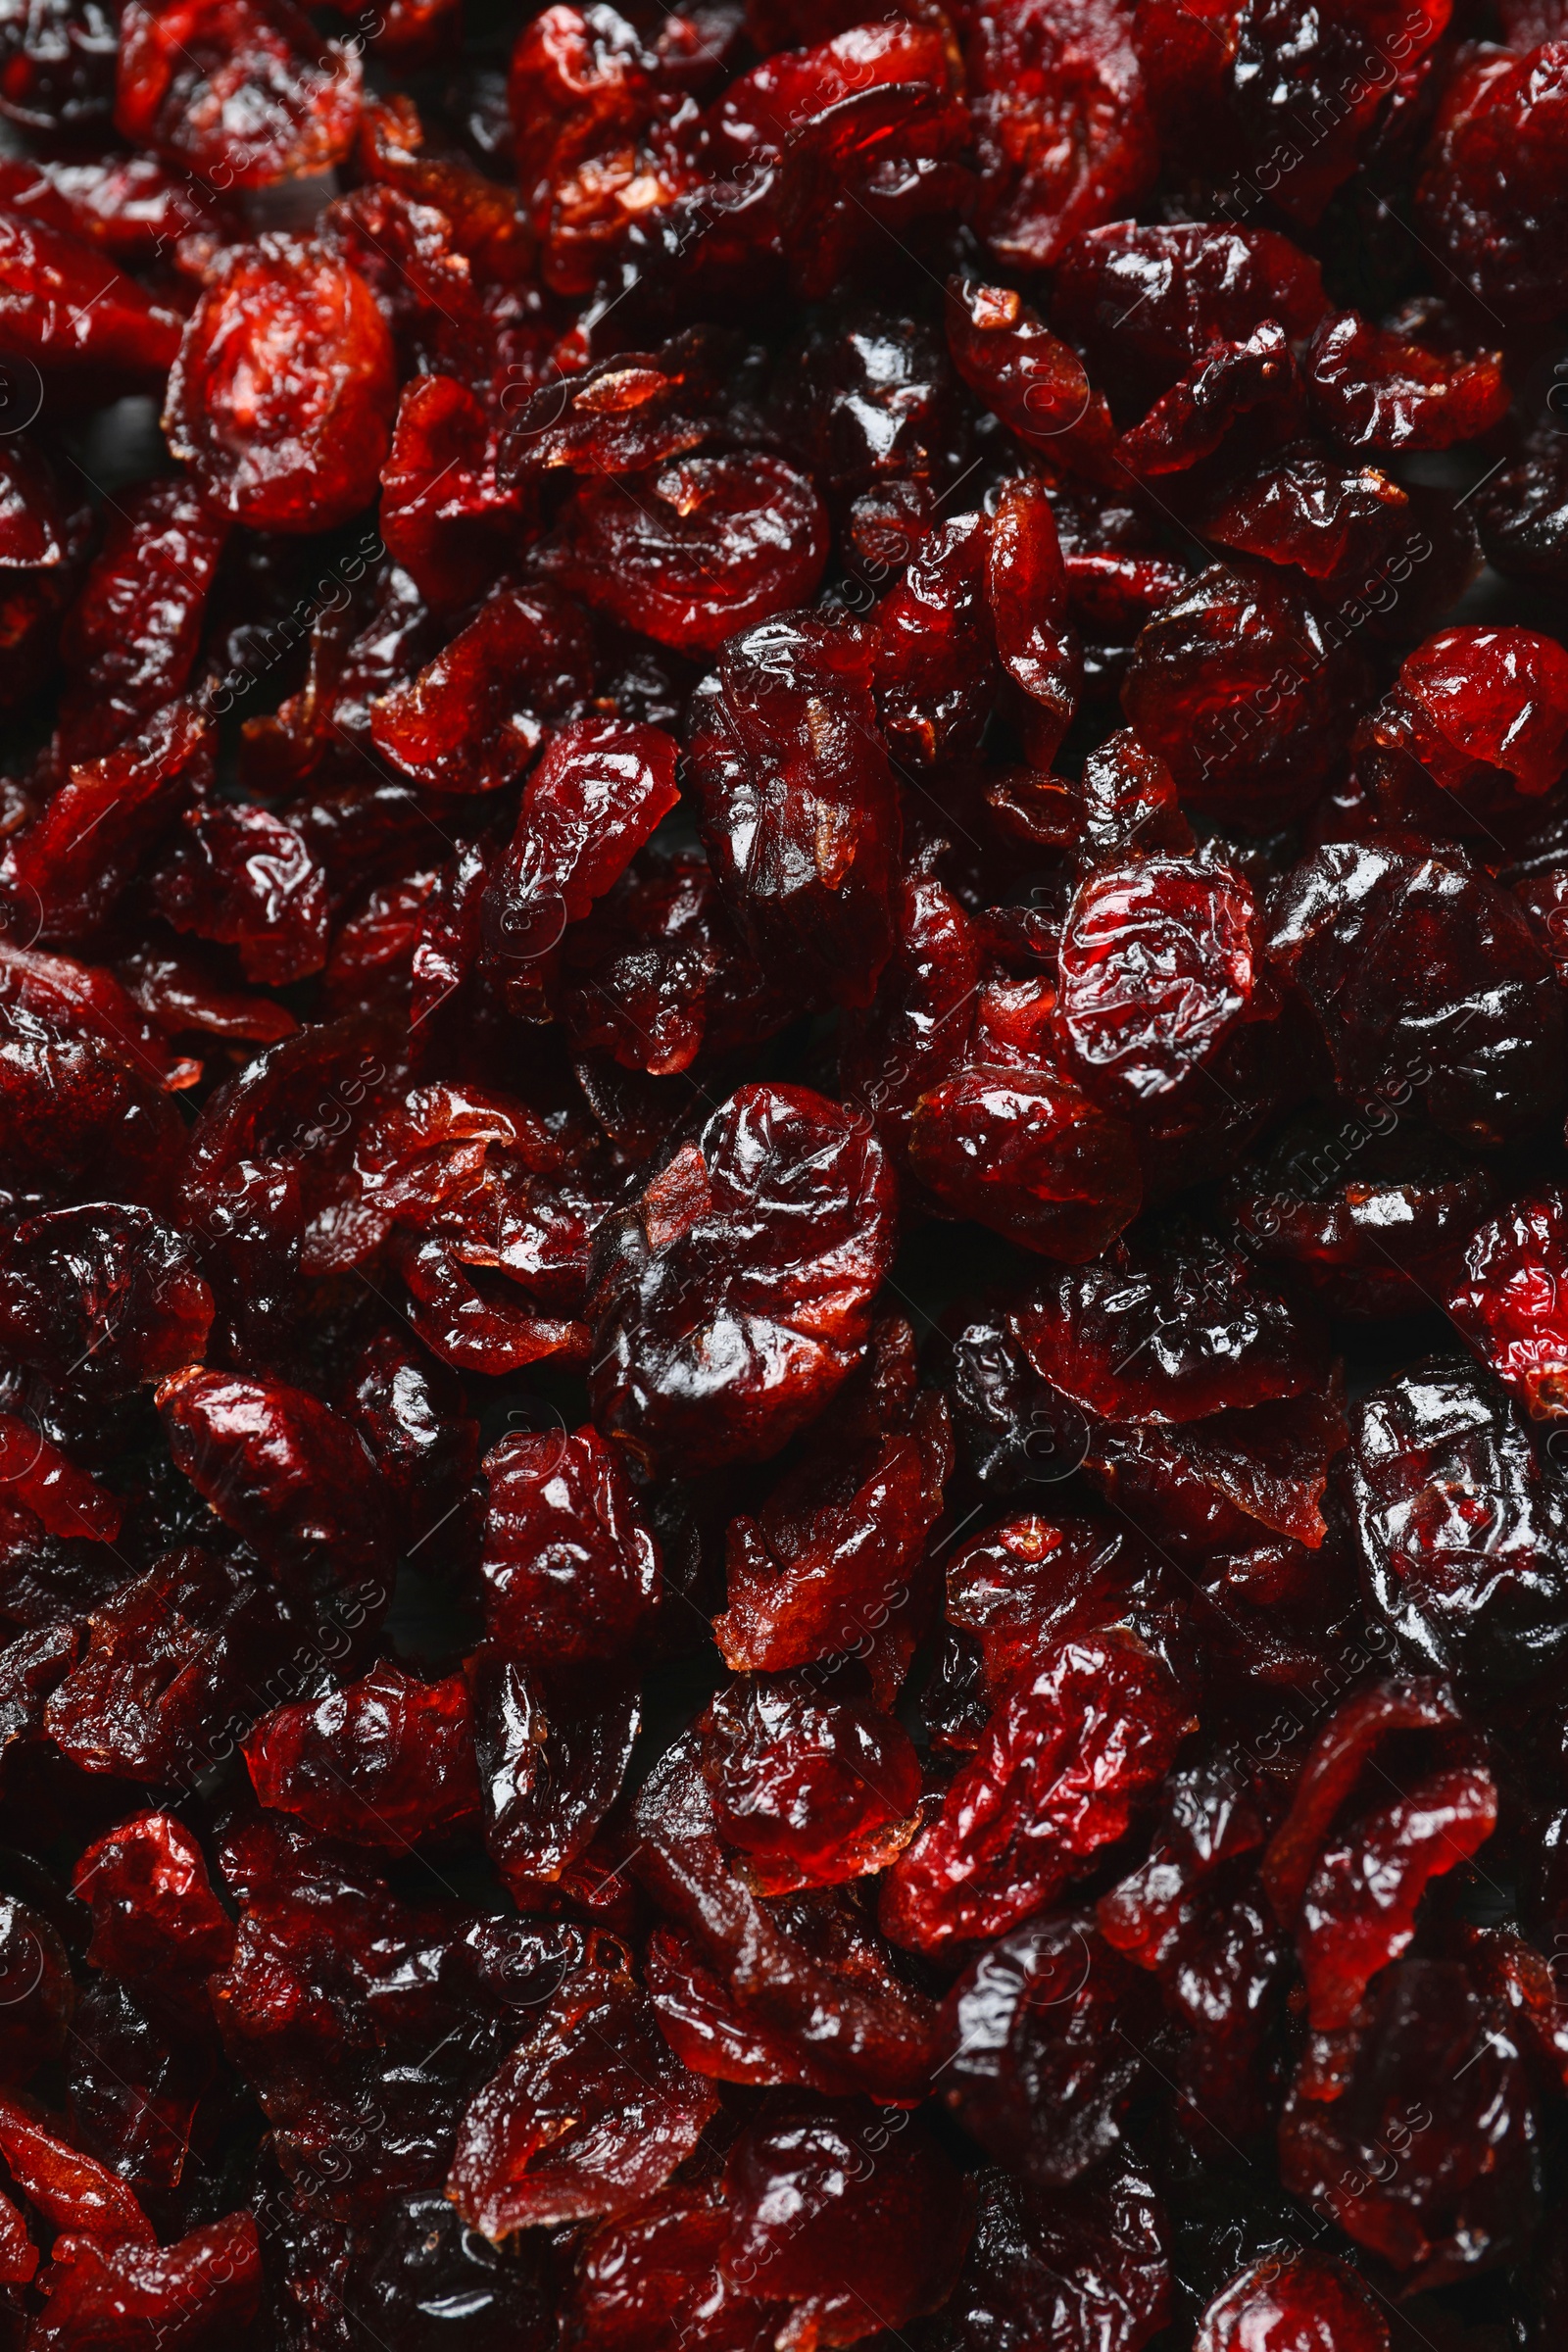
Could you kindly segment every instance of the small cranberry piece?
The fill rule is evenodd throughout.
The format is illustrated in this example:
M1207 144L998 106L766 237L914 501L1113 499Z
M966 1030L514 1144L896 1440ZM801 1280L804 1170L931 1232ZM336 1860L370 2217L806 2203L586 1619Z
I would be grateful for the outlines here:
M1215 565L1204 570L1148 623L1136 645L1121 696L1127 718L1142 742L1168 761L1185 806L1249 832L1265 833L1302 813L1320 794L1344 757L1360 698L1360 657L1347 632L1330 633L1311 602L1267 564Z
M552 565L561 580L597 610L683 652L715 653L729 638L809 599L821 576L828 550L828 518L809 480L777 459L752 454L744 458L688 456L648 474L608 478L578 492L564 519L563 536Z
M1019 476L1003 485L992 525L987 555L986 593L1002 667L1026 697L1020 722L1030 756L1041 767L1050 765L1074 714L1082 674L1081 655L1068 613L1068 580L1052 505L1043 484Z
M1477 487L1473 510L1488 562L1506 578L1559 591L1568 574L1568 449L1552 426L1528 436L1521 455Z
M516 498L495 480L493 437L485 411L477 396L451 374L418 374L403 385L391 446L381 477L380 530L390 557L410 575L428 604L443 611L459 610L483 594L505 563L505 550L516 527Z
M58 1380L76 1379L105 1396L152 1382L202 1356L213 1314L213 1300L188 1238L161 1224L145 1209L99 1203L48 1212L15 1226L0 1249L0 1334L8 1353Z
M1490 1369L1520 1398L1534 1420L1555 1417L1568 1410L1568 1333L1558 1296L1559 1272L1568 1225L1568 1203L1558 1192L1522 1200L1474 1231L1464 1252L1462 1281L1447 1300L1447 1312Z
M1161 1544L1181 1555L1249 1546L1272 1535L1318 1551L1328 1533L1323 1508L1333 1461L1348 1441L1341 1397L1333 1391L1323 1396L1302 1394L1282 1401L1226 1410L1179 1424L1105 1424L1091 1437L1086 1467L1111 1499L1140 1525L1156 1529Z
M1004 1933L1089 1868L1097 1851L1123 1835L1139 1798L1167 1769L1188 1724L1184 1703L1165 1670L1133 1635L1120 1631L1063 1641L997 1708L977 1756L958 1773L937 1817L903 1853L883 1882L882 1920L888 1934L916 1949L937 1952L952 1943Z
M698 1059L760 1042L789 1018L786 1001L744 948L719 900L710 867L701 852L665 851L657 841L633 859L621 880L564 944L559 1013L576 1049L610 1054L620 1067L660 1076L679 1074Z
M201 0L177 6L171 0L128 0L122 22L115 123L122 135L219 186L258 187L332 167L348 154L357 127L362 72L357 54L318 36L306 16L288 0Z
M908 1983L850 1891L823 1889L762 1902L720 1839L712 1796L701 1770L700 1743L689 1736L662 1756L638 1796L635 1824L638 1840L632 1867L666 1918L678 1924L680 1936L659 1936L650 1953L650 1983L663 2030L690 2064L720 2080L808 2086L832 2095L860 2091L900 2102L916 2103L928 2089L935 2056L936 2006Z
M761 1895L840 1883L885 1867L911 1836L922 1782L917 1754L903 1728L856 1694L840 1697L806 1674L739 1678L718 1694L700 1721L702 1763L719 1835L738 1852L749 1883Z
M987 1947L957 1981L944 2003L944 2062L937 2075L947 2104L987 2152L1041 2186L1064 2186L1091 2172L1122 2141L1122 2123L1145 2071L1138 2043L1152 2023L1134 1972L1106 1945L1088 1919L1068 1916L1025 1924Z
M1370 1101L1364 1113L1323 1110L1295 1119L1232 1189L1231 1200L1250 1252L1306 1270L1329 1311L1363 1318L1405 1312L1425 1298L1445 1295L1459 1277L1464 1242L1497 1195L1494 1181L1456 1146L1407 1120L1394 1121L1412 1091L1401 1082Z
M73 1878L72 1893L91 1907L92 1928L88 1963L134 1983L183 1978L200 1979L227 1965L233 1945L233 1924L214 1893L202 1850L176 1816L153 1811L129 1818L84 1852Z
M731 2223L719 2261L723 2271L790 2306L784 2331L791 2344L852 2343L884 2328L898 2329L913 2317L942 2303L955 2281L973 2224L971 2195L950 2160L916 2119L890 2143L865 2138L886 2129L863 2103L836 2111L797 2097L780 2099L749 2125L729 2156L724 2179Z
M1320 1331L1280 1294L1257 1282L1246 1259L1219 1247L1192 1247L1143 1256L1121 1245L1097 1264L1056 1275L1012 1314L1010 1325L1037 1372L1087 1410L1113 1420L1186 1423L1224 1408L1290 1396L1320 1388L1326 1367Z
M1288 1925L1296 1919L1313 1867L1337 1813L1350 1795L1380 1744L1391 1735L1419 1731L1446 1733L1462 1721L1451 1692L1435 1681L1399 1678L1379 1683L1343 1703L1315 1739L1298 1781L1287 1818L1273 1838L1263 1865L1263 1878L1277 1916Z
M195 1367L165 1382L158 1398L176 1462L226 1524L247 1539L286 1585L328 1589L386 1563L388 1532L373 1464L358 1435L343 1418L304 1392L270 1379L255 1380Z
M1414 1657L1433 1671L1452 1671L1485 1690L1534 1677L1560 1654L1568 1633L1562 1605L1568 1563L1564 1547L1568 1501L1553 1460L1538 1452L1525 1413L1476 1364L1431 1359L1373 1391L1351 1413L1351 1487L1369 1597Z
M1141 422L1120 436L1114 459L1143 480L1185 472L1223 450L1231 464L1254 448L1289 441L1304 421L1304 394L1285 330L1276 319L1264 319L1249 337L1215 344L1161 395Z
M1481 2266L1508 2258L1532 2230L1539 2206L1532 2157L1537 2122L1527 2061L1501 2008L1480 1997L1461 1962L1406 1957L1382 1973L1335 2069L1338 2096L1323 2097L1312 2064L1289 2096L1280 2125L1281 2176L1293 2195L1320 2200L1351 2240L1390 2261L1412 2291L1461 2278ZM1376 2148L1399 2151L1393 2170Z
M976 12L966 48L980 170L980 227L997 258L1017 268L1049 270L1077 232L1136 212L1152 184L1158 162L1152 126L1145 105L1129 12L1109 0L1078 0L1068 9L1048 8L1039 0L1022 9L1004 9L987 0Z
M149 1573L121 1585L88 1614L80 1658L72 1663L48 1700L43 1719L50 1737L81 1770L157 1783L232 1754L237 1735L255 1719L254 1680L278 1670L295 1638L270 1583L193 1546L165 1555ZM362 1594L353 1604L362 1620L368 1605ZM341 1647L341 1625L331 1635Z
M1009 2338L1044 2345L1093 2345L1097 2352L1137 2352L1161 2330L1170 2312L1172 2277L1166 2219L1149 2172L1139 2167L1116 2169L1063 2190L1036 2186L999 2166L987 2166L974 2179L979 2201L975 2230L955 2294L920 2333L933 2352L984 2352Z
M1261 0L1261 4L1197 20L1220 54L1208 66L1224 61L1226 90L1249 169L1238 185L1269 184L1281 209L1307 225L1318 221L1332 193L1350 175L1359 157L1373 153L1403 89L1420 86L1423 63L1446 29L1449 13L1446 0L1417 12L1400 13L1398 0L1337 0L1320 11L1308 29L1297 24L1287 0Z
M474 1749L488 1848L521 1908L569 1875L619 1793L642 1720L634 1679L595 1662L583 1671L558 1665L522 1664L487 1647L470 1662Z
M1315 2352L1318 2345L1332 2344L1337 2352L1389 2352L1389 2327L1370 2292L1347 2263L1325 2254L1305 2252L1286 2257L1270 2256L1245 2269L1209 2305L1201 2317L1195 2352Z
M896 944L870 1006L848 1016L840 1071L846 1096L870 1107L884 1141L893 1149L906 1144L911 1116L919 1096L942 1082L961 1060L971 1033L981 974L980 941L961 905L939 881L912 878L905 883L897 908Z
M601 718L573 721L558 731L526 784L515 832L486 885L481 921L487 948L504 972L508 1001L520 1016L539 1015L554 950L568 924L578 924L626 868L636 852L678 799L675 777L677 746L663 730Z
M360 1844L406 1847L422 1838L439 1835L476 1814L478 1803L466 1684L460 1674L429 1684L415 1680L393 1661L384 1660L362 1681L318 1700L279 1707L264 1717L243 1744L251 1779L262 1804L296 1815L312 1828Z
M45 6L13 2L0 18L0 114L32 132L50 135L100 137L108 130L113 106L118 31L112 13L87 0L48 0Z
M985 723L1001 686L1001 673L988 623L986 596L990 525L981 514L957 514L931 533L878 608L875 615L877 703L882 724L894 749L927 767L941 759L978 748Z
M1131 1530L1069 1516L1054 1521L1032 1513L1004 1520L953 1554L946 1572L947 1617L978 1643L986 1684L994 1699L1027 1677L1041 1653L1075 1636L1100 1633L1134 1619L1159 1598L1160 1565L1155 1555Z
M505 1438L483 1460L489 1494L481 1568L486 1588L487 1631L503 1651L528 1659L613 1660L635 1649L646 1638L662 1594L660 1546L647 1526L618 1455L594 1428L570 1435L517 1433Z
M1317 326L1307 352L1306 373L1315 412L1326 432L1346 450L1440 449L1480 437L1506 416L1511 397L1497 353L1468 359L1438 355L1393 332L1376 329L1354 311L1328 315Z
M1357 1818L1320 1856L1304 1893L1297 1942L1306 1983L1309 2022L1316 2031L1333 2032L1352 2025L1371 1980L1414 1941L1418 1902L1431 1881L1469 1858L1489 1839L1497 1822L1497 1790L1489 1772L1473 1765L1439 1772L1421 1780L1416 1788Z
M175 360L181 342L179 314L157 303L135 280L125 275L89 243L35 219L0 208L0 334L8 351L39 368L114 371L139 379L166 371Z
M1099 1255L1132 1220L1141 1202L1143 1185L1132 1129L1056 1070L997 1068L979 1062L919 1096L908 1137L909 1165L947 1210L980 1223L1048 1257L1077 1262Z
M832 1426L822 1425L807 1452L757 1512L731 1520L726 1539L727 1607L713 1622L714 1638L726 1662L736 1669L779 1670L858 1648L884 1632L909 1594L927 1537L939 1516L953 1453L945 1404L930 1394L876 1399L883 1434L867 1431L842 1392ZM874 1675L884 1670L881 1659L871 1659Z
M1561 234L1563 216L1555 177L1568 124L1568 44L1552 39L1521 59L1483 46L1460 63L1446 84L1415 195L1421 230L1467 288L1494 315L1521 321L1558 308L1568 287Z
M875 1137L841 1108L804 1088L755 1086L740 1090L645 1188L636 1206L605 1220L595 1261L596 1358L589 1385L597 1422L648 1453L692 1468L732 1460L764 1460L824 1407L860 1358L869 1330L871 1300L892 1255L893 1185Z
M73 765L99 758L156 714L185 688L196 659L206 608L225 537L225 525L212 516L185 481L158 481L128 490L110 518L103 550L92 564L63 632L61 653L68 674L58 741L61 760Z
M330 911L327 878L294 826L259 806L218 801L187 811L150 880L154 904L174 929L235 948L247 979L281 987L320 970L328 957Z
M1215 865L1147 857L1129 865L1100 869L1082 887L1069 913L1060 948L1061 1020L1074 1054L1090 1082L1140 1102L1167 1095L1200 1072L1237 1021L1250 1013L1253 1000L1258 919L1246 879Z
M486 601L475 617L411 680L379 696L370 708L370 731L375 747L406 773L443 792L492 792L513 781L546 738L546 721L564 715L587 699L591 668L587 631L581 612L548 583L525 589L501 588Z
M93 2342L115 2352L150 2338L174 2352L212 2340L226 2328L242 2330L255 2314L261 2297L263 2273L257 2225L253 2213L244 2210L201 2226L166 2248L72 2237L57 2239L50 2264L38 2283L48 2300L34 2331L41 2352L71 2352L72 2347Z
M272 231L253 245L230 248L217 261L184 334L169 377L164 426L173 454L191 466L202 495L215 513L255 528L300 533L323 530L345 521L373 501L390 442L396 400L391 335L364 279L320 245Z
M9 2198L0 2198L0 2279L7 2285L24 2285L29 2281L37 2270L39 2255L29 2236L23 2215Z
M141 729L98 758L70 769L34 818L9 837L0 856L0 898L37 910L36 936L46 941L76 939L94 930L121 898L145 853L208 770L213 745L212 725L190 701L168 704Z
M156 2251L154 2229L127 2182L48 2128L33 2108L0 2093L0 2153L16 2183L55 2229L105 2251L122 2246Z
M694 699L690 754L701 818L716 880L747 944L768 976L816 1002L865 1004L891 949L901 826L897 792L871 700L874 642L858 628L804 613L780 618L732 640Z
M946 309L948 338L955 366L970 388L1024 445L1072 469L1082 468L1100 478L1114 432L1103 394L1094 391L1080 356L1049 328L1014 289L956 279L949 282Z
M664 2044L624 1945L596 1933L578 1966L564 1977L553 1997L529 2018L526 2035L470 2104L460 2125L447 2190L466 2224L498 2243L520 2230L628 2212L658 2190L693 2150L717 2102L710 2085L687 2070Z
M640 210L688 190L700 177L695 162L698 112L694 101L663 81L659 57L645 49L635 26L609 6L582 10L557 2L521 27L513 50L508 88L518 186L539 241L545 281L557 294L585 295Z
M1393 1089L1420 1088L1428 1116L1443 1132L1483 1148L1527 1133L1550 1115L1561 1100L1560 1045L1562 1014L1554 980L1516 902L1455 850L1430 850L1396 839L1331 843L1308 857L1285 878L1275 897L1269 957L1308 1002L1322 1029L1341 1086L1356 1101Z
M1126 421L1134 421L1218 340L1243 341L1265 317L1279 321L1293 340L1308 334L1327 309L1318 265L1284 237L1271 230L1239 230L1198 225L1154 226L1120 221L1078 236L1062 255L1054 285L1052 316L1055 328L1082 351L1092 374L1118 402L1127 401Z

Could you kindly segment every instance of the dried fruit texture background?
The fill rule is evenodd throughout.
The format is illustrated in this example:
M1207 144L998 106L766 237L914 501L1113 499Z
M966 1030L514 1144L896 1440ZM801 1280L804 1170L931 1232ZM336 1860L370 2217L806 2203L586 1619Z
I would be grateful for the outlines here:
M0 2352L1562 2352L1568 2341L1568 101L1564 0L694 0L690 10L345 0L0 0Z

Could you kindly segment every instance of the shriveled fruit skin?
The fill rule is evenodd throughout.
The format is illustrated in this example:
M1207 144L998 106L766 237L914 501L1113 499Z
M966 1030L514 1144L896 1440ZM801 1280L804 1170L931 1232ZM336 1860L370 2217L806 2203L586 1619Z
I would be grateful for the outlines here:
M1036 1371L1089 1413L1138 1423L1188 1423L1220 1409L1290 1397L1319 1386L1326 1359L1322 1328L1310 1311L1267 1284L1238 1251L1189 1246L1142 1255L1124 1244L1098 1263L1054 1277L1012 1310L1009 1326Z
M191 316L170 374L165 418L171 448L190 466L209 506L220 515L254 528L304 533L343 523L372 502L391 437L396 392L390 332L368 287L355 271L318 245L272 232L252 247L228 248ZM284 365L273 365L272 353L289 355Z
M1153 175L1156 156L1126 11L1102 1L1065 11L981 7L976 13L967 51L979 141L982 230L999 261L1049 270L1077 231L1135 211Z
M1212 564L1151 619L1138 640L1122 690L1123 709L1140 738L1168 760L1184 803L1204 816L1250 833L1266 833L1302 814L1319 796L1342 760L1362 685L1361 657L1353 639L1328 631L1311 602L1284 582L1272 566Z
M699 1468L726 1461L765 1459L823 1409L858 1360L868 1334L871 1298L892 1252L893 1180L873 1135L824 1099L803 1088L754 1086L741 1089L646 1187L637 1205L607 1221L596 1257L593 1300L597 1352L590 1387L598 1427L625 1438L638 1452Z
M612 1938L596 1933L579 1966L566 1975L525 2037L472 2101L459 2128L448 2191L467 2225L498 2243L522 2229L627 2212L657 2190L692 2150L716 2102L710 2087L684 2068L662 2042L627 1952Z
M911 2339L932 2352L989 2352L990 2347L1026 2340L1063 2348L1083 2341L1111 2352L1136 2352L1161 2330L1170 2310L1172 2286L1167 2219L1150 2178L1136 2167L1108 2170L1090 2182L1063 2190L1035 2186L1000 2166L985 2166L975 2178L978 2206L975 2231L956 2289L941 2312L915 2329Z
M1568 49L1553 39L1518 60L1494 51L1474 55L1449 80L1426 155L1417 192L1418 217L1462 282L1496 315L1512 320L1562 301L1563 285L1556 177L1568 115Z
M1516 905L1457 850L1428 848L1396 840L1329 843L1286 876L1275 902L1268 954L1276 968L1306 1000L1323 1033L1340 1084L1354 1099L1396 1084L1416 1089L1432 1123L1460 1142L1484 1149L1529 1133L1552 1115L1561 1102L1562 1007L1544 956Z
M1157 1661L1131 1635L1071 1638L1001 1701L974 1761L961 1770L937 1818L899 1858L885 1884L881 1917L889 1935L923 1951L998 1934L1050 1900L1087 1867L1100 1847L1121 1836L1141 1792L1159 1779L1187 1725L1181 1695Z
M225 186L262 187L343 161L357 129L362 74L358 53L335 42L321 45L305 15L286 0L208 0L206 5L176 9L154 0L133 0L122 19L115 124L124 136L156 149L167 161Z
M488 1632L503 1648L516 1656L614 1660L634 1648L653 1623L662 1589L660 1552L615 1451L590 1427L573 1434L514 1434L491 1451L483 1463L489 1497L482 1559Z
M715 652L732 636L805 601L815 588L827 557L827 517L811 483L778 459L691 456L624 481L605 477L579 491L565 520L555 570L586 603L690 655Z
M1565 1206L1561 1195L1553 1191L1519 1202L1476 1229L1465 1248L1461 1281L1447 1301L1449 1315L1479 1355L1538 1421L1559 1417L1568 1403L1564 1385L1565 1346L1559 1291Z
M865 1004L892 946L892 901L901 832L898 798L871 699L872 645L860 629L805 613L780 617L732 640L695 699L691 756L703 828L720 890L755 956L808 1002Z
M1429 1670L1453 1672L1481 1689L1495 1690L1539 1673L1558 1657L1568 1634L1562 1615L1568 1501L1557 1465L1517 1404L1468 1360L1437 1359L1415 1367L1368 1396L1351 1416L1351 1481L1368 1594L1413 1655Z
M1338 2066L1339 2095L1326 2101L1314 2095L1309 2061L1288 2101L1280 2126L1281 2177L1297 2195L1320 2196L1352 2241L1389 2262L1413 2284L1439 2284L1501 2255L1527 2233L1539 2208L1533 2159L1536 2129L1528 2070L1518 2044L1473 1984L1463 1963L1405 1959L1383 1974ZM1390 2130L1408 2160L1381 2183L1355 2164L1355 2154ZM1463 2076L1442 2066L1443 2054L1452 2049L1457 2069L1480 2046L1483 2055Z
M1344 2346L1346 2352L1385 2352L1390 2340L1387 2322L1370 2294L1348 2265L1323 2254L1308 2253L1282 2260L1270 2257L1243 2271L1206 2309L1202 2319L1195 2352L1239 2352L1242 2346L1256 2344L1271 2352L1293 2352L1316 2339Z

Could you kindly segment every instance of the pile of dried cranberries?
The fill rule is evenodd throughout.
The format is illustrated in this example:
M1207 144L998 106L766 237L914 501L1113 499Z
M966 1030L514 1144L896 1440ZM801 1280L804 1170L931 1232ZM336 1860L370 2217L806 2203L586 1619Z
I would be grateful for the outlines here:
M862 22L862 0L588 0L460 21L456 0L305 14L289 0L0 0L0 2352L1561 2352L1568 2339L1568 0L921 0Z

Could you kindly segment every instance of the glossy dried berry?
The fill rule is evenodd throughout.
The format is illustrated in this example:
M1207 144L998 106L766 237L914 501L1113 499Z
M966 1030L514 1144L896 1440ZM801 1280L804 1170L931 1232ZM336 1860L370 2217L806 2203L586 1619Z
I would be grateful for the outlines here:
M815 1001L862 1004L869 1000L893 940L893 899L901 827L896 786L877 724L871 690L874 645L861 631L809 613L777 619L731 642L696 698L690 754L700 814L716 881L746 943L766 972Z
M1415 1658L1429 1670L1456 1672L1481 1688L1497 1688L1544 1671L1568 1638L1561 1598L1568 1568L1564 1532L1568 1508L1556 1465L1539 1446L1526 1415L1476 1365L1442 1358L1417 1366L1370 1394L1351 1415L1351 1485L1369 1597Z
M1354 1100L1402 1084L1419 1091L1426 1114L1444 1133L1481 1147L1527 1133L1550 1115L1561 1096L1557 1041L1562 1015L1554 984L1519 908L1459 852L1409 846L1398 840L1330 843L1287 875L1274 902L1269 958L1311 1004L1344 1090Z
M482 1559L488 1632L503 1649L525 1659L614 1659L646 1638L661 1596L661 1557L616 1453L596 1429L574 1433L517 1434L505 1439L483 1461L489 1495Z
M1187 1423L1226 1407L1292 1396L1319 1386L1324 1363L1322 1335L1317 1323L1257 1278L1245 1257L1218 1247L1186 1246L1145 1258L1122 1245L1095 1265L1054 1277L1014 1312L1010 1324L1034 1369L1081 1406L1107 1419Z
M448 2191L466 2224L498 2243L522 2229L626 2212L655 2192L693 2150L716 2103L711 2088L682 2066L661 2038L624 1946L599 1933L531 2022L531 2030L467 2108L458 2132Z
M596 1359L590 1386L598 1423L656 1459L677 1459L691 1468L731 1459L765 1459L821 1410L858 1361L868 1333L871 1298L892 1250L892 1181L874 1137L835 1105L804 1088L746 1087L710 1118L699 1141L683 1145L630 1209L606 1220L595 1267Z
M263 1718L244 1743L247 1766L260 1801L352 1843L406 1848L419 1838L438 1835L473 1813L478 1803L466 1685L460 1675L432 1684L417 1682L391 1662L382 1662L363 1681L319 1700L278 1708Z
M594 608L661 641L696 655L716 652L727 639L808 600L820 578L827 555L827 516L810 483L778 459L691 456L649 474L601 481L579 492L564 519L560 549L551 562L557 576Z
M881 1913L887 1933L920 1950L940 1950L954 1941L996 1936L1044 1904L1089 1866L1098 1850L1123 1834L1139 1796L1167 1769L1187 1724L1180 1694L1157 1660L1131 1635L1114 1633L1067 1640L1001 1701L974 1761L962 1768L934 1822L907 1847L886 1879Z
M1331 2343L1347 2352L1386 2352L1390 2340L1387 2323L1371 2294L1348 2265L1330 2256L1310 2252L1287 2257L1266 2257L1241 2273L1203 2312L1195 2352L1242 2352L1243 2347L1256 2345L1259 2352L1305 2352L1314 2342Z
M396 398L390 331L368 287L355 271L321 246L272 231L253 246L229 247L218 261L189 321L170 375L165 415L171 449L192 469L203 496L214 512L254 528L312 533L347 520L372 501L389 444Z

